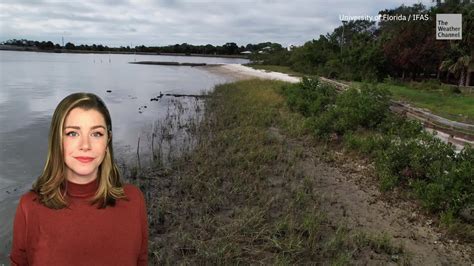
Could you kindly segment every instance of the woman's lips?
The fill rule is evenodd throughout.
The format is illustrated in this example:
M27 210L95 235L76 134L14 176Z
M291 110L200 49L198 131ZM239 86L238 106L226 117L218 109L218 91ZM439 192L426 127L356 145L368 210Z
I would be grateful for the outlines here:
M92 161L95 159L91 157L76 157L74 158L83 163L87 163Z

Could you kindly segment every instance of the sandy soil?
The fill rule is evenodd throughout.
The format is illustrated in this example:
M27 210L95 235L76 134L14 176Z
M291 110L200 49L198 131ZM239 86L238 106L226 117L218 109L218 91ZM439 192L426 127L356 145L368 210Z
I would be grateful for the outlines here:
M417 203L401 200L395 196L385 195L380 192L374 172L373 166L365 162L354 160L337 151L330 155L322 153L320 147L308 144L301 140L291 140L280 134L278 129L274 128L271 132L280 138L288 141L289 147L298 148L304 147L304 159L296 166L301 170L301 175L313 178L317 184L312 193L321 197L322 206L330 219L349 228L377 235L385 233L392 239L393 243L403 246L410 259L410 265L474 265L474 243L459 243L459 241L447 238L428 216L423 214L423 211ZM368 258L359 258L365 261Z

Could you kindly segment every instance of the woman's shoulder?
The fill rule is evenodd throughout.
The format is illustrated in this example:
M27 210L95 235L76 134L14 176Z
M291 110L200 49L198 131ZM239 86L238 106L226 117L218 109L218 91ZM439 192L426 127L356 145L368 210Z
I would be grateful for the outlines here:
M38 196L36 193L30 190L31 191L26 192L20 196L18 205L25 211L35 207L35 206L40 205L39 203Z
M143 200L144 197L142 191L136 186L132 184L126 183L128 184L124 184L124 191L127 197L131 198L132 199L139 199Z
M38 194L37 196L36 192L30 190L30 191L27 192L23 194L20 198L20 203L24 204L33 203L31 202L36 202L38 198Z

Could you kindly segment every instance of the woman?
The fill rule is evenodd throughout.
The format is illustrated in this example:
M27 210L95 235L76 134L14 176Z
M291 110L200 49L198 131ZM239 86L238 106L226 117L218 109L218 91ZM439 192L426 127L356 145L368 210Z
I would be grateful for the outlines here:
M143 195L137 187L129 184L123 185L117 168L114 162L112 143L112 127L110 115L103 101L96 95L89 93L76 93L68 96L59 103L53 115L49 135L48 154L43 172L34 183L32 190L21 197L16 212L13 230L13 242L10 257L12 265L147 265L148 234L146 209Z

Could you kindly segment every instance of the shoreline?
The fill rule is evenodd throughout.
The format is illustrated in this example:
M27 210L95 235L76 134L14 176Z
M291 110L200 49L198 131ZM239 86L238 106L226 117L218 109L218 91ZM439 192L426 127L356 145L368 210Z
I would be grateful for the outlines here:
M43 50L32 47L7 47L0 45L0 51L6 51L29 52L54 53L80 54L129 54L146 55L171 56L194 57L200 57L223 58L250 59L246 56L236 55L225 55L203 54L196 54L190 53L192 54L178 53L167 53L145 52L109 51L103 51L81 50L54 49L50 50Z

